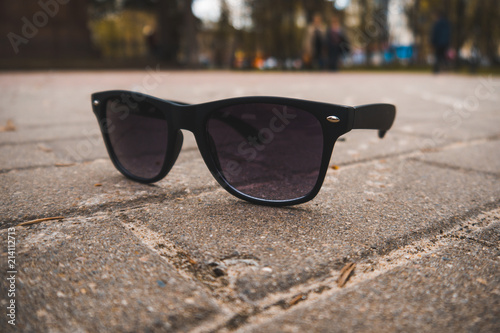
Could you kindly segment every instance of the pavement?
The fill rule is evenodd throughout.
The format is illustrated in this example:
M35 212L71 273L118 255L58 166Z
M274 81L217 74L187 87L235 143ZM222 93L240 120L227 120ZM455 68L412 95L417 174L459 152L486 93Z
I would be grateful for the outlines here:
M495 77L424 74L169 72L149 68L143 71L50 72L0 72L0 237L1 307L0 326L2 332L485 332L500 332L500 79ZM284 96L350 105L385 102L397 105L397 118L392 130L380 141L375 131L354 130L337 143L323 188L314 200L294 207L276 208L252 205L231 196L217 185L204 164L192 136L188 131L177 163L166 178L150 186L126 180L110 163L90 105L90 93L110 89L138 90L159 97L194 103L239 96L256 95ZM22 222L51 217L62 218L21 226Z

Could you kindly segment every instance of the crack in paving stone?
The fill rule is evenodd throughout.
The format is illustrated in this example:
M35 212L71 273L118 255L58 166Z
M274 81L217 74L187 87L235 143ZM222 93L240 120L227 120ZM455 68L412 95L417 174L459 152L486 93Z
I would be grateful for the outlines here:
M68 163L65 165L61 163L57 163L45 164L31 166L19 167L12 168L0 169L0 174L3 174L14 171L23 171L41 169L51 168L64 167L75 167L79 165L84 164L91 163L99 160L103 158L98 158L96 159L87 159L76 162L73 161Z
M0 174L3 174L14 171L21 171L41 169L45 169L49 168L58 167L57 163L51 163L49 164L42 164L29 166L19 167L8 168L0 169ZM94 162L104 159L107 159L107 157L102 156L97 158L89 159L79 159L75 160L74 158L66 159L70 165L67 166L77 166ZM182 148L184 149L182 151L187 153L193 151L198 151L197 147ZM41 143L50 142L50 140L44 140L42 141L36 141L32 143ZM0 143L0 147L6 144Z
M483 212L492 210L500 207L500 199L468 210L462 214L458 214L442 220L432 226L415 230L401 237L390 238L385 240L383 246L376 246L375 248L371 247L371 249L360 253L358 258L363 259L368 258L375 253L379 255L384 255L396 249L409 244L408 239L412 239L417 240L437 234L441 234L454 228L459 222L473 218L482 214Z
M483 240L468 236L458 235L453 235L449 237L461 240L469 240L485 246L490 247L496 249L500 249L500 244L497 244L493 243Z
M168 240L161 234L152 230L147 227L122 221L122 225L129 230L149 249L160 256L175 268L180 275L187 280L196 282L207 289L220 306L226 308L231 313L248 311L252 306L243 295L238 295L235 291L236 289L234 285L236 277L243 268L240 266L255 265L259 265L255 262L259 259L252 255L247 255L233 254L214 261L206 262L201 262L197 261L185 250L180 246Z
M7 146L14 146L25 145L36 144L54 142L60 142L75 141L93 139L97 139L101 137L101 135L90 135L86 136L77 136L64 138L58 137L59 138L46 139L36 140L16 141L12 141L0 142L0 147Z
M432 152L445 151L451 149L455 149L458 147L464 147L477 145L499 140L500 140L500 135L494 135L485 138L481 138L475 139L468 141L456 141L445 143L441 145L437 145L429 149L424 149L420 148L386 154L368 158L360 159L353 161L341 163L336 164L340 167L355 166L373 162L384 159L399 158L403 158L407 157L409 161L413 160L425 153ZM496 176L499 175L496 173L492 173ZM422 160L417 160L420 162Z
M95 214L99 212L115 212L118 210L128 210L140 208L152 204L160 203L166 200L170 201L195 196L201 193L212 191L218 189L218 186L212 185L190 189L188 193L185 189L172 192L164 193L153 195L147 195L124 201L112 201L99 204L90 204L86 206L82 206L75 208L71 208L60 211L47 213L46 216L33 214L24 216L22 219L19 218L1 221L0 230L14 226L21 222L58 215L67 218L87 214Z
M414 157L413 158L409 158L408 160L416 162L422 163L441 168L452 169L450 170L466 173L477 173L495 177L495 178L499 178L500 176L500 172L495 172L478 170L473 168L469 168L438 162L434 161L430 161Z

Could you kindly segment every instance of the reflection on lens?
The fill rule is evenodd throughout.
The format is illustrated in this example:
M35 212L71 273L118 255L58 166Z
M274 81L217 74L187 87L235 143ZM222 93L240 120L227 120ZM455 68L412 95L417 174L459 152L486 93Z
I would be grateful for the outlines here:
M161 172L167 149L168 129L167 122L162 112L149 103L143 102L134 102L130 100L124 101L118 98L108 100L106 107L106 118L109 138L115 155L120 163L128 172L137 177L148 179L156 177Z
M271 200L289 200L303 197L312 191L318 179L323 149L323 137L321 125L315 117L306 111L287 106L271 104L247 104L233 106L213 112L207 124L207 130L212 147L212 155L228 183L240 192L257 198Z

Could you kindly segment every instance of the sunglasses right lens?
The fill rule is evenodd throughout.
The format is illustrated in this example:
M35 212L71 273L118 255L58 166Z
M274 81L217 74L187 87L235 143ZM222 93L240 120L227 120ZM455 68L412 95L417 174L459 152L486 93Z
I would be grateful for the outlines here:
M272 104L243 104L229 107L213 112L210 117L207 124L207 130L212 146L213 157L227 182L239 192L256 198L270 200L291 200L303 197L312 191L318 180L321 165L323 149L323 134L321 125L317 118L308 112L288 106Z
M107 130L113 151L117 159L124 169L134 176L146 179L151 179L159 175L163 166L167 152L168 130L168 124L162 112L154 106L144 101L138 102L127 99L126 101L119 98L116 98L107 100L106 109L106 122Z

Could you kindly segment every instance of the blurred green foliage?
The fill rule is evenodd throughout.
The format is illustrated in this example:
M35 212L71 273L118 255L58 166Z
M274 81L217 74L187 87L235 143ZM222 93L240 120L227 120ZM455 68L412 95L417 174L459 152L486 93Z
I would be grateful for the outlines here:
M140 58L148 55L148 51L146 43L146 39L149 34L156 29L156 17L152 12L127 9L116 13L111 13L90 22L90 27L94 43L100 51L102 56L108 58Z

